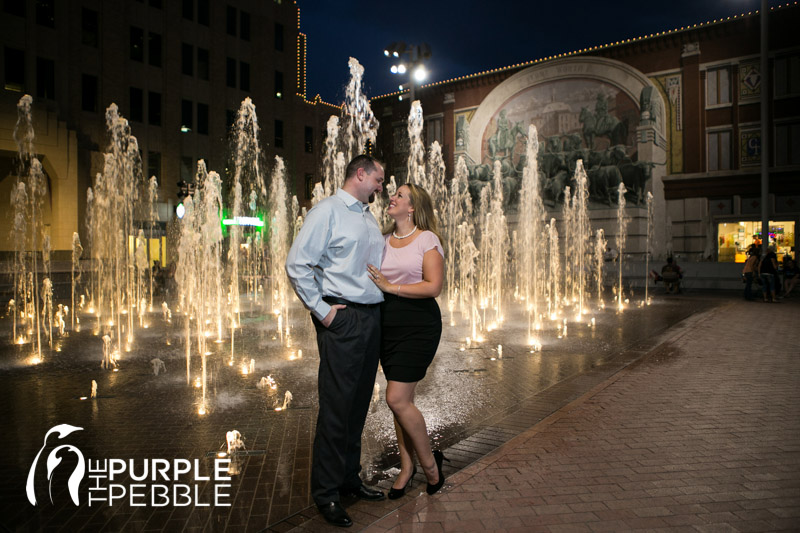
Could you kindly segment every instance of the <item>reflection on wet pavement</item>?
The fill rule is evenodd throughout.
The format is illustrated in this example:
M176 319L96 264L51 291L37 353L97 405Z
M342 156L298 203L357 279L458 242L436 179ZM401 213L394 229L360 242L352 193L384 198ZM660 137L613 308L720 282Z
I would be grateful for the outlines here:
M317 352L313 336L294 330L292 348L283 347L274 339L274 316L245 317L236 341L236 355L232 362L228 343L212 344L206 363L206 415L197 413L203 403L199 357L192 358L188 385L184 346L175 329L168 335L155 313L152 327L139 332L132 350L120 357L118 371L100 369L104 342L87 327L60 340L61 351L48 354L40 365L30 365L30 347L11 344L8 321L0 322L0 361L2 421L7 452L1 458L3 524L13 530L188 530L192 529L227 530L267 528L308 507L311 503L308 487L316 410ZM656 300L651 307L629 309L619 315L608 309L595 314L596 323L569 323L569 335L559 340L556 328L543 332L541 352L530 352L525 319L512 317L482 343L463 349L466 328L445 326L442 344L428 375L417 388L417 405L426 417L435 448L448 449L452 470L465 466L581 394L654 346L659 335L685 318L725 301L712 296ZM226 449L226 432L236 429L242 434L247 452L240 457L240 473L231 480L231 507L139 507L124 503L86 505L87 478L83 480L80 506L73 505L68 495L66 474L75 460L64 454L64 466L54 472L51 504L47 492L44 466L37 470L39 506L29 505L25 493L26 475L47 431L59 423L84 428L67 438L88 459L198 459L204 473L212 470L215 453ZM373 399L363 439L363 478L388 489L398 460L391 414L384 402L385 380L379 370L377 395ZM201 501L213 488L209 482L197 483ZM79 399L90 395L92 379L97 382L98 399ZM289 390L293 399L286 410L275 410L283 404ZM164 368L155 376L153 359L163 360ZM268 375L277 386L257 386ZM135 483L127 475L119 484ZM52 438L46 450L56 447Z

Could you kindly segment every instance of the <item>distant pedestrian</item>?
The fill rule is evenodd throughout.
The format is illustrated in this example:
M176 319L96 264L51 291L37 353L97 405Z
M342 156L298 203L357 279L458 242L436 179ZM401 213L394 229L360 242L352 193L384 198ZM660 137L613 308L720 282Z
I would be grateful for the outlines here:
M759 271L762 281L763 298L765 302L777 302L775 286L775 279L778 274L778 268L777 257L773 247L770 247L759 265Z
M783 297L788 297L796 285L800 280L800 271L795 260L787 255L784 259L783 276L784 274L783 293ZM787 256L789 260L786 260Z
M683 276L681 267L677 264L671 256L666 258L667 263L662 267L661 278L664 282L668 293L680 293L680 281Z
M745 284L744 297L746 300L751 301L755 299L751 289L753 282L758 271L759 259L759 250L755 247L750 247L747 252L747 257L743 269L743 279Z

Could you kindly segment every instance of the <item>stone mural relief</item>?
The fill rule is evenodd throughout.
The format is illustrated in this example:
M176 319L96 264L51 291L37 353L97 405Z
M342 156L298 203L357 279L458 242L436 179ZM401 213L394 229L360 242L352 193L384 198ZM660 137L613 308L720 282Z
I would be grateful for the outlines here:
M637 161L636 127L643 121L657 122L663 120L662 107L653 103L649 92L643 90L638 103L618 87L597 79L566 78L538 84L518 92L497 109L484 131L481 146L481 160L470 166L470 189L476 197L490 181L494 161L500 161L507 192L506 203L515 204L524 167L528 125L535 124L541 141L539 155L539 180L545 201L552 206L562 202L564 186L571 185L577 160L582 158L590 181L590 200L595 204L609 206L616 203L616 191L620 183L625 183L631 204L643 205L646 186L654 164Z

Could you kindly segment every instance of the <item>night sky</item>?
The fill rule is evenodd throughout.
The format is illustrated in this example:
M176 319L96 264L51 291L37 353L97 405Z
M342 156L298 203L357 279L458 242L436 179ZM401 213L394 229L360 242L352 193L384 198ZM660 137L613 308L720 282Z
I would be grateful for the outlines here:
M429 43L432 51L428 82L438 81L562 53L757 10L760 5L759 0L626 0L611 2L576 0L525 1L521 2L465 0L460 2L407 0L398 2L362 1L296 0L301 12L301 29L308 37L307 78L307 96L312 99L318 92L326 102L338 104L344 100L344 88L349 76L347 65L349 56L356 57L365 68L364 85L367 96L372 97L396 91L398 84L408 81L408 77L389 73L391 61L383 55L383 49L393 41L403 41L409 44ZM775 6L783 3L771 0L768 5Z

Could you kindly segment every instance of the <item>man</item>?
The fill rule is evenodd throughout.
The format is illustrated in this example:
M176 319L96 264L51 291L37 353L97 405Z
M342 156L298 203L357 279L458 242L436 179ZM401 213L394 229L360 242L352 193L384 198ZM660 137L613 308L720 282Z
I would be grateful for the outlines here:
M682 269L674 261L670 255L667 259L667 264L662 267L661 278L664 282L668 293L680 293L680 280L682 277Z
M313 451L311 482L312 496L322 515L329 523L344 527L352 526L352 521L340 503L340 495L352 495L365 500L383 500L385 495L364 485L359 476L360 466L361 437L373 390L379 358L380 340L380 304L384 295L368 277L367 265L381 263L384 239L375 219L367 206L382 189L384 170L378 161L368 155L359 155L350 162L345 173L345 182L336 194L321 201L309 213L289 252L286 263L286 272L298 296L311 312L316 331L320 358L318 381L319 409Z

